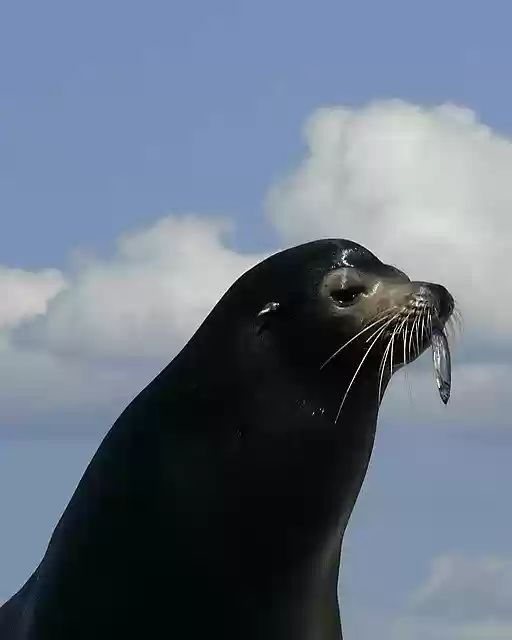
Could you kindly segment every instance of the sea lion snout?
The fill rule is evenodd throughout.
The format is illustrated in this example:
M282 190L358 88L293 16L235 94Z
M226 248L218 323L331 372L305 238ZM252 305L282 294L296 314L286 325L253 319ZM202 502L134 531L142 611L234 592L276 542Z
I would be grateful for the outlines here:
M415 301L421 303L426 304L434 309L438 320L443 324L447 322L454 310L455 303L453 297L446 288L442 285L426 282L413 282L412 284L415 288L413 295Z

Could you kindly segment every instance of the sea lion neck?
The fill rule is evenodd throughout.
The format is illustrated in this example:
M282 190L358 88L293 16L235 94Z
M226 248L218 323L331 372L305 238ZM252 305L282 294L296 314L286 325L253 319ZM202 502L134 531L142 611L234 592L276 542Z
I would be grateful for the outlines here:
M291 348L280 349L271 338L256 337L251 326L241 332L215 335L199 331L172 363L166 367L152 384L152 390L156 401L176 408L183 403L190 416L201 410L205 419L192 421L200 429L221 429L223 419L229 416L228 423L235 430L255 428L270 429L272 424L285 425L294 423L331 425L339 431L343 431L342 425L347 422L375 421L379 403L370 401L378 396L379 376L374 363L368 360L355 375L361 359L359 355L348 349L322 369L325 354L304 354ZM191 406L189 396L201 396L201 402ZM345 393L350 386L350 392L340 408ZM210 343L207 351L202 344L206 339ZM383 390L390 378L385 377L383 383Z
M193 449L187 449L197 460L201 459L208 469L208 460L201 452L208 451L215 457L216 477L229 477L227 485L244 495L243 510L255 499L253 513L274 518L273 511L280 509L275 497L291 506L293 513L276 529L293 536L295 519L305 509L311 524L318 517L317 530L327 537L343 531L361 486L372 451L376 429L378 406L372 400L378 393L378 376L370 365L355 382L340 413L340 403L358 365L340 360L337 366L293 369L288 362L282 362L277 351L253 353L244 361L238 353L234 357L236 368L229 368L233 351L219 347L224 357L220 371L201 360L202 346L190 344L197 356L186 353L185 363L189 364L197 357L196 364L184 374L179 356L163 375L159 392L155 397L154 415L165 414L169 421L159 424L163 437L171 424L173 435L180 443L193 442ZM246 487L257 478L258 488ZM192 403L191 398L200 398L201 402ZM173 408L160 411L159 405Z

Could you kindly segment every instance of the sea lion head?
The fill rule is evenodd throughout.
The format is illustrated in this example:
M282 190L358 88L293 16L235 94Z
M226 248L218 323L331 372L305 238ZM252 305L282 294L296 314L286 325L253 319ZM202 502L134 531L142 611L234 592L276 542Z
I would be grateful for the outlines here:
M334 374L352 375L359 364L367 372L372 369L380 371L382 384L399 368L417 358L429 347L433 327L443 330L454 309L454 299L443 285L422 281L412 281L403 271L382 261L360 244L345 239L327 239L307 243L275 254L246 273L234 286L236 290L237 317L244 317L249 323L251 334L257 335L256 349L268 342L280 358L294 367L296 371L325 369Z

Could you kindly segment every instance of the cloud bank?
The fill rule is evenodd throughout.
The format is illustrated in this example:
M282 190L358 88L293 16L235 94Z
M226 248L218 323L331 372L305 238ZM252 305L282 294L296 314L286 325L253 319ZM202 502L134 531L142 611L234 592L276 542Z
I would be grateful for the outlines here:
M4 293L4 308L0 319L0 426L15 430L31 424L42 433L54 430L72 432L96 421L113 420L129 401L176 354L231 283L249 267L265 255L240 255L228 247L230 228L228 221L187 215L166 217L150 227L121 237L112 256L107 261L82 256L66 276L54 270L40 273L6 270L0 273L0 292Z
M374 103L360 110L341 107L318 109L309 119L303 131L308 154L292 173L271 189L267 202L268 217L287 242L300 242L316 236L342 236L361 242L384 260L399 265L414 279L432 279L446 283L471 321L471 329L499 338L511 339L508 316L512 303L512 281L504 276L509 270L509 240L512 234L512 184L509 176L512 163L512 142L478 121L476 114L468 109L448 104L430 109L398 101Z
M468 557L448 554L435 558L431 563L426 581L412 595L408 613L400 618L394 623L391 637L395 640L503 640L512 638L512 612L510 606L512 598L512 560L494 557Z
M48 301L47 313L25 326L18 334L19 342L42 347L56 354L65 354L88 358L123 357L161 357L163 348L168 359L186 342L231 283L264 255L241 255L228 247L230 226L226 220L187 216L168 216L149 228L125 235L118 240L114 254L109 260L81 259L69 281L69 287Z
M307 152L292 172L270 188L265 202L267 218L284 246L324 236L342 236L361 242L385 261L394 263L414 278L441 281L453 291L465 318L465 344L473 354L471 362L456 357L451 419L461 424L480 421L505 422L506 384L512 372L506 356L512 343L508 320L512 294L512 279L507 277L509 244L512 228L512 184L507 171L512 164L512 141L482 124L471 110L448 104L435 107L423 107L398 101L384 101L360 108L332 107L315 110L304 127ZM169 215L148 228L132 231L119 238L110 259L86 258L75 260L65 274L51 269L37 273L0 267L0 293L3 303L0 313L0 424L30 422L63 410L70 419L74 407L82 415L92 404L119 409L179 350L232 281L268 253L246 255L232 247L229 221L193 215ZM431 375L418 366L409 372L420 408L418 420L427 422L439 408ZM407 388L396 381L385 404L390 417L399 418Z
M65 289L66 285L63 275L57 270L50 269L38 272L30 272L19 269L0 267L0 299L2 303L0 307L0 330L15 327L25 320L30 320L37 316L44 316L48 309L49 302L60 292Z

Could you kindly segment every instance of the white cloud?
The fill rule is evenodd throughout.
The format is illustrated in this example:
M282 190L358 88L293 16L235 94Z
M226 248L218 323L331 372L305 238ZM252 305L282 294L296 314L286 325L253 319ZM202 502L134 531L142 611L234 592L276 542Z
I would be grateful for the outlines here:
M502 622L493 620L464 624L456 624L422 621L412 618L405 617L396 623L389 640L510 640L512 636L512 623Z
M120 237L115 255L110 260L82 259L74 276L69 277L69 287L50 302L46 316L27 326L20 333L20 341L42 346L57 354L71 354L86 357L161 357L165 354L169 360L192 334L231 283L262 256L241 255L227 248L223 240L231 228L226 221L193 216L175 217L169 216L148 229Z
M472 111L448 104L432 108L417 106L399 101L376 102L361 109L337 107L316 110L305 126L305 138L310 152L298 168L272 190L267 203L270 220L288 242L303 241L316 236L341 236L361 242L385 261L394 263L414 278L441 282L450 288L463 310L468 328L499 341L511 337L509 318L512 307L512 279L507 276L510 271L510 241L512 237L512 142L481 123Z
M73 432L95 421L91 416L100 417L105 429L130 400L180 349L232 282L264 255L242 255L228 248L226 241L231 228L227 221L188 215L164 218L151 227L120 237L112 258L104 260L81 256L66 278L55 270L34 273L4 268L0 270L0 292L3 302L0 318L0 426L19 427L35 421L44 429L61 428L66 421Z
M469 558L463 556L447 554L436 558L432 561L426 582L413 595L411 601L412 610L416 613L429 615L451 620L479 620L488 618L504 620L512 623L512 560L489 556Z
M0 307L0 330L15 326L20 322L46 313L49 301L65 288L66 284L63 275L57 270L49 269L35 273L18 269L0 267L0 299L2 303Z
M398 619L393 626L392 639L397 640L508 640L512 637L512 610L510 606L512 599L512 560L489 556L470 558L459 555L447 554L436 558L432 561L427 578L411 597L409 611Z
M355 638L379 637L383 640L510 640L512 636L512 560L491 556L469 557L456 554L445 554L432 559L425 581L413 592L401 613L395 614L391 611L363 609L352 620L351 631Z
M4 337L0 350L0 432L23 433L27 428L32 435L39 432L49 435L53 433L66 433L73 435L83 432L104 432L129 402L151 379L158 371L158 364L151 366L123 366L107 361L97 362L74 358L64 358L44 350L19 349L10 344Z

